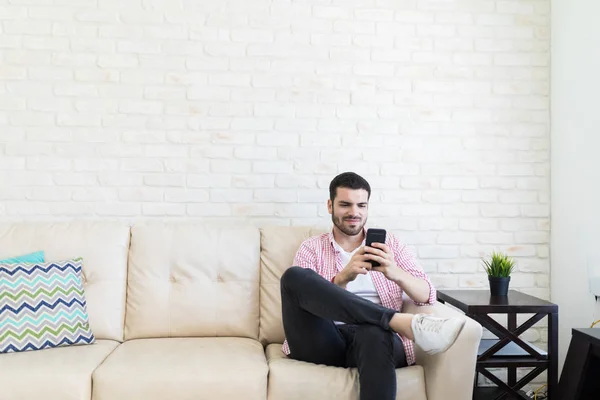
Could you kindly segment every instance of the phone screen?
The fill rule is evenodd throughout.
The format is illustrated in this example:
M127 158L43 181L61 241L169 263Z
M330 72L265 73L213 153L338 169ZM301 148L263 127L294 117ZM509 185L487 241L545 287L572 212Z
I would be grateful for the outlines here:
M379 229L371 228L373 229L368 229L367 233L366 242L366 246L372 247L372 243L385 243L386 239L386 231L383 229ZM372 260L367 261L374 267L380 266L379 262Z
M370 229L367 231L366 244L367 246L371 246L372 244L377 242L381 243L385 243L386 239L386 231L383 229Z

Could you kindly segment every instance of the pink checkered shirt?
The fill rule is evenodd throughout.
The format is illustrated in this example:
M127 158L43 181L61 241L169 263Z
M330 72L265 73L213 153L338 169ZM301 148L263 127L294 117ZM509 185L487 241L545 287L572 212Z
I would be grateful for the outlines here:
M293 265L311 269L329 281L344 268L339 252L334 245L334 237L332 232L309 238L302 243L294 259ZM418 264L413 254L392 233L388 232L386 242L394 254L395 261L398 266L416 277L422 278L428 282L430 287L429 298L427 303L414 302L419 305L433 305L436 300L436 289L426 274ZM380 272L368 271L371 275L377 292L384 307L401 311L403 302L403 290L396 283L389 280ZM416 363L413 341L399 334L404 346L408 366ZM283 345L282 350L286 355L290 355L290 349L286 338ZM364 239L362 245L366 245Z

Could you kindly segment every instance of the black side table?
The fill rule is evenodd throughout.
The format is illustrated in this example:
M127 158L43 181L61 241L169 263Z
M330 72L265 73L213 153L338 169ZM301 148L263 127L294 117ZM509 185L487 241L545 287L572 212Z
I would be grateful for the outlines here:
M509 290L508 297L492 297L488 290L438 290L437 297L441 303L447 303L459 309L494 334L499 339L481 339L477 360L476 373L480 373L496 384L498 388L487 388L477 387L477 379L475 380L474 399L530 399L520 390L543 371L547 370L548 400L557 400L558 360L558 305L514 290ZM548 319L548 352L545 352L518 337L547 315ZM503 381L490 372L487 368L507 368L507 383ZM502 326L487 314L507 314L507 327ZM533 367L534 369L517 382L517 371L519 367ZM535 314L531 318L517 327L517 314Z

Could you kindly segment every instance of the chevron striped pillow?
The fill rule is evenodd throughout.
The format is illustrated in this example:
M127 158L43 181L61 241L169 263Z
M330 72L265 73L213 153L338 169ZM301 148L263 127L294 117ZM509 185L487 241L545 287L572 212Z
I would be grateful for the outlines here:
M19 352L80 344L91 344L95 342L95 337L91 331L82 281L82 259L64 261L36 263L0 264L0 353Z

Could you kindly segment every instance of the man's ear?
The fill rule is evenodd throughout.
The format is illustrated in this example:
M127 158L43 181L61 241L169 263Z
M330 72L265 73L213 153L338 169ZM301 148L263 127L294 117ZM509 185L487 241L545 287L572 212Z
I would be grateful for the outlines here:
M333 205L331 199L328 199L327 203L328 213L331 214L332 214L333 209L332 211Z

